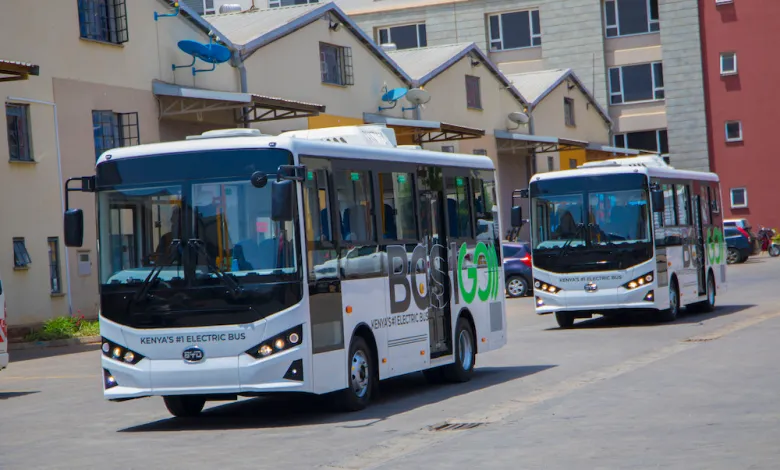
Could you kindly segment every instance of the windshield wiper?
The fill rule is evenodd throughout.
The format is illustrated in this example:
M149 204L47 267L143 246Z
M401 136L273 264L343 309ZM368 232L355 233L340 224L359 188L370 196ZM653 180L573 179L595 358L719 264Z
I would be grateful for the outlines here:
M179 254L178 250L181 243L180 239L175 239L168 245L169 252L165 258L157 265L154 268L145 279L133 298L133 302L138 302L147 295L149 290L158 277L163 267L171 265L175 256Z
M210 270L214 272L224 283L229 286L235 299L243 293L243 289L233 277L232 275L228 275L212 262L205 247L205 241L196 238L188 240L188 246L197 250L205 258Z
M576 239L582 235L583 240L584 236L583 230L590 224L579 223L574 234L572 238L567 239L561 250L560 256L562 257L568 255L572 241Z

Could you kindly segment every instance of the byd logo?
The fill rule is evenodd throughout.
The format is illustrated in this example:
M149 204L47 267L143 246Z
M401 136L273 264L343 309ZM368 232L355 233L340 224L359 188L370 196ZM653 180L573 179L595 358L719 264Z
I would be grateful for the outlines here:
M436 308L444 308L450 300L443 297L450 280L448 270L443 269L448 258L447 247L438 244L432 246L429 254L424 245L417 245L411 254L411 261L405 248L401 246L388 246L387 251L391 313L407 312L413 298L418 309L425 310L432 306ZM480 285L477 266L473 263L464 269L466 274L462 276L469 249L466 243L461 244L459 251L455 243L450 244L450 266L457 266L453 273L453 279L457 288L453 290L455 303L460 303L461 296L466 304L471 304L477 296L481 301L497 298L500 284L497 253L493 244L487 245L478 241L473 253L473 259L485 261L488 275L486 285ZM430 295L426 295L416 288L418 274L426 278ZM428 272L417 272L421 260L423 266L429 266ZM399 285L404 294L400 298L396 294L396 289Z
M184 361L191 363L198 362L204 359L204 352L200 348L196 347L191 347L184 350L182 354Z

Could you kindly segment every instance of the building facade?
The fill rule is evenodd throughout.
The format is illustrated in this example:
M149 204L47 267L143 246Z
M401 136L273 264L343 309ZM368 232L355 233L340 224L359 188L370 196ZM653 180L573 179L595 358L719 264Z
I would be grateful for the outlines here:
M777 184L776 164L772 164L774 148L774 101L766 91L771 89L775 74L780 72L780 64L768 56L768 45L778 34L774 28L780 15L780 3L769 0L755 0L750 2L702 0L700 4L701 12L701 28L711 165L720 176L724 215L728 218L748 218L755 228L761 225L780 229L780 212L777 208L772 187Z
M697 4L696 0L461 0L389 0L378 2L367 0L336 0L376 42L394 42L399 48L432 46L460 42L475 42L486 51L503 72L512 74L572 68L614 121L613 142L616 146L641 149L670 156L671 163L678 168L705 170L709 168Z

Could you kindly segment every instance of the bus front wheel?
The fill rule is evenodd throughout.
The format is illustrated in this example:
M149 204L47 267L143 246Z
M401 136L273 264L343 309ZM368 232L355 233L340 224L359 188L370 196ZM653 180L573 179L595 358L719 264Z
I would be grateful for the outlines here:
M556 320L560 328L568 329L572 327L574 323L574 317L571 313L563 312L556 312L555 315Z
M660 321L669 322L676 320L680 311L680 302L679 289L676 278L670 282L669 291L669 307L666 309L659 312Z
M366 408L371 398L375 381L374 378L375 373L373 365L372 352L364 338L360 336L354 336L351 342L348 358L349 362L348 367L348 384L347 388L341 391L341 407L348 411L358 411Z
M176 417L194 417L201 413L205 405L205 399L195 396L164 396L164 402L166 407L171 414Z
M443 371L443 375L445 379L451 382L461 383L469 381L473 375L476 359L475 336L471 325L467 319L461 316L457 320L454 346L455 362L444 367Z

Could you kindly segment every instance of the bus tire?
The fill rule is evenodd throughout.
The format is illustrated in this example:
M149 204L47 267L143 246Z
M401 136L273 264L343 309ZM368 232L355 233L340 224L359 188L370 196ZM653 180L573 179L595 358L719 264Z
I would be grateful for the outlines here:
M567 329L573 327L574 323L574 317L571 313L563 312L556 312L555 315L556 321L560 328Z
M706 292L707 300L691 305L694 311L706 313L711 312L715 309L716 293L716 287L714 278L712 273L710 272L707 277Z
M349 350L348 359L348 387L340 392L340 407L347 411L359 411L365 409L369 404L374 388L376 371L374 371L374 363L371 350L366 341L362 336L355 335L352 339Z
M670 303L669 308L659 311L659 319L663 322L672 322L678 318L680 310L680 300L678 284L676 278L673 278L670 283L669 288Z
M176 417L193 417L199 415L205 406L205 399L197 396L187 395L180 396L167 396L163 397L165 405L169 412Z
M473 375L476 358L476 353L475 336L472 327L467 319L462 316L457 319L454 346L455 362L443 367L444 378L448 381L458 383L468 382Z

